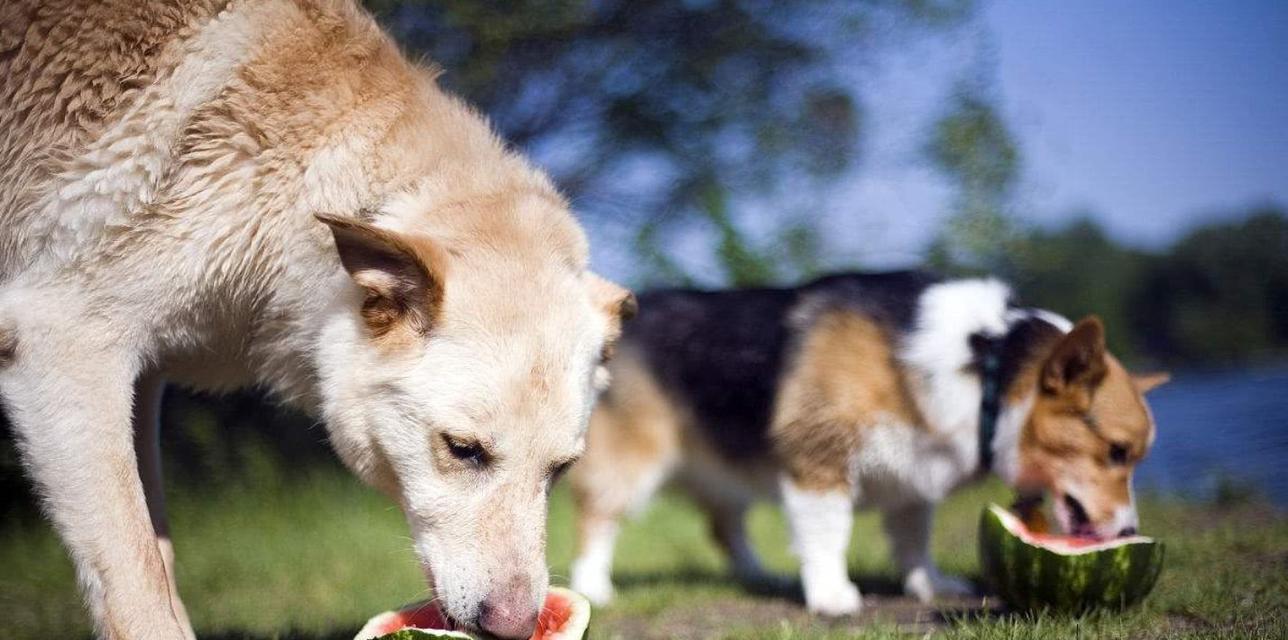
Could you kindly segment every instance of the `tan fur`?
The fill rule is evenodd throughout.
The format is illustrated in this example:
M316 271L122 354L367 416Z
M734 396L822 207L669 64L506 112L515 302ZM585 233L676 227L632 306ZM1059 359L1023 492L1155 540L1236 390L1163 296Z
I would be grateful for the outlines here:
M136 379L164 380L214 392L253 384L324 419L338 455L363 479L389 493L407 511L418 553L446 611L466 623L491 624L498 635L526 637L547 581L544 559L544 493L554 464L579 454L605 339L616 335L630 294L588 272L586 237L547 178L501 142L478 114L436 86L434 70L410 62L353 0L182 1L178 0L21 0L0 5L0 365L0 394L21 437L28 466L71 553L101 635L112 638L192 638L177 595L154 458L136 453L155 438L131 436ZM434 466L432 444L453 435L490 443L493 455L518 462L485 469Z
M806 336L787 371L775 403L774 417L770 429L777 458L799 487L810 490L848 490L851 485L850 466L853 455L862 445L863 430L882 421L919 426L922 422L895 361L889 334L874 321L849 311L832 311L817 320Z
M633 479L642 479L651 474L659 473L678 458L680 448L681 428L688 420L665 395L638 360L639 355L626 353L614 363L614 388L624 391L606 393L600 400L591 420L585 454L581 462L572 469L570 476L575 499L582 508L581 528L592 526L594 520L623 517L639 500Z
M1154 426L1142 396L1141 386L1104 347L1103 329L1095 318L1083 321L1047 351L1040 351L1029 369L1039 390L1020 442L1021 486L1049 488L1055 495L1057 514L1067 519L1061 499L1072 494L1084 508L1093 525L1100 527L1115 523L1118 513L1134 508L1131 492L1131 473L1154 439ZM1120 464L1110 459L1110 446L1121 445L1128 453ZM1145 383L1161 383L1157 377ZM1116 532L1099 531L1103 535L1112 535Z

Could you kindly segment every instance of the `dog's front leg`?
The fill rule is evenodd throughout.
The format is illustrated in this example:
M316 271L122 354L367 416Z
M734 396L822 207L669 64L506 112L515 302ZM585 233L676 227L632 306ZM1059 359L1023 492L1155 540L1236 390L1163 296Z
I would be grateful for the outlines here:
M815 489L802 487L785 475L781 482L783 502L792 536L794 550L800 561L800 573L807 607L811 612L831 616L847 615L857 613L861 607L860 591L848 578L847 551L850 543L854 504L849 488Z
M933 561L929 548L935 503L916 503L886 510L883 514L884 525L890 540L896 562L903 576L904 593L923 602L930 602L937 596L969 595L972 591L971 585L963 580L942 574Z
M136 464L132 423L133 383L138 370L135 353L119 344L124 339L120 327L104 326L80 316L63 321L43 319L18 332L14 357L0 370L0 393L8 410L27 466L47 511L70 553L100 636L113 640L184 640L189 634L173 614L165 565L156 542Z
M135 449L138 461L139 475L143 485L150 518L156 537L156 543L164 564L170 593L170 601L176 618L190 640L195 638L184 606L178 594L175 573L175 559L165 507L159 436L161 403L165 385L164 380L156 375L146 375L139 378L135 386L134 417Z

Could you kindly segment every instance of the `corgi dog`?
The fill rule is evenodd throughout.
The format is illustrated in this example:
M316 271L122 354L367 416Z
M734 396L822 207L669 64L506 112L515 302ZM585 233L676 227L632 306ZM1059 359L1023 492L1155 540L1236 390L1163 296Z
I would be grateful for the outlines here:
M0 4L0 396L44 508L68 549L99 637L117 640L193 638L176 583L157 449L159 400L165 383L214 392L254 385L322 420L338 456L362 479L387 493L404 510L416 553L444 615L455 624L505 638L530 638L546 593L545 503L550 484L581 452L603 360L631 303L629 293L589 272L586 236L547 177L505 146L477 113L436 86L434 69L409 61L355 0L14 0Z
M880 509L906 593L922 600L969 592L970 584L939 572L927 551L935 506L960 484L991 471L1022 494L1050 493L1058 523L1066 532L1107 538L1134 533L1138 525L1131 473L1153 442L1155 428L1143 394L1165 378L1133 376L1106 350L1102 323L1093 316L1074 323L1050 311L1017 306L1007 285L993 279L945 280L923 272L830 275L799 287L724 291L664 290L640 295L640 314L625 331L612 369L613 381L592 416L587 451L571 478L578 511L579 552L572 569L572 586L600 604L612 598L611 566L615 538L624 518L671 478L709 514L715 538L727 553L736 575L747 580L765 577L744 533L744 514L752 500L776 497L786 512L808 610L825 615L853 614L861 609L861 594L848 576L846 559L855 507Z

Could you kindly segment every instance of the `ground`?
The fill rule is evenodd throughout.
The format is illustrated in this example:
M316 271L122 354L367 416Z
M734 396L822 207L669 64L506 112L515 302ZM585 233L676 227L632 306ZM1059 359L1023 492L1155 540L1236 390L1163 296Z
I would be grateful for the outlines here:
M1142 607L1125 613L1081 617L1009 614L990 598L962 599L926 608L900 596L876 515L860 516L851 553L851 570L865 591L867 608L861 618L824 622L805 615L795 586L749 592L731 581L698 513L680 496L664 495L624 532L617 559L618 602L593 614L592 637L603 639L697 638L808 639L934 635L955 638L1061 638L1288 637L1288 515L1253 499L1218 506L1149 498L1142 501L1144 529L1168 543L1166 568L1155 591ZM284 478L265 476L216 489L182 488L171 495L181 590L201 638L347 640L368 615L426 596L400 514L386 500L330 468ZM88 637L88 624L75 593L71 567L48 526L36 518L14 517L0 523L0 626L8 640ZM961 491L942 511L936 527L935 554L946 571L976 579L975 534L980 509L990 500L1006 500L1006 491L993 483ZM789 576L793 567L780 514L767 505L752 512L753 538L769 566ZM573 544L570 500L561 489L552 502L549 554L555 583L565 583Z

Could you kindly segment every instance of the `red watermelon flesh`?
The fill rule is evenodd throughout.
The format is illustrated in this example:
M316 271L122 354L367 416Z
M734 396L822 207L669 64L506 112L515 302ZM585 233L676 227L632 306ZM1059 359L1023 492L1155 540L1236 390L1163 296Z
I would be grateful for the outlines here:
M1051 546L1076 549L1094 546L1102 541L1098 538L1086 536L1060 535L1047 533L1038 533L1029 531L1026 537L1035 542L1041 543L1046 546Z
M581 640L589 623L590 605L580 594L558 587L551 587L548 591L545 603L538 619L537 628L530 640ZM468 634L455 630L454 626L431 601L409 605L399 610L386 612L373 617L356 636L354 640L368 640L382 637L406 629L411 629L440 631L443 638L471 638Z
M1053 533L1046 517L1039 509L1037 504L1015 505L1015 517L1019 521L1012 520L1010 527L1012 531L1028 543L1045 547L1060 552L1071 552L1099 547L1114 546L1122 542L1134 542L1148 540L1142 536L1133 536L1120 538L1116 540L1108 540L1086 535L1064 535Z

